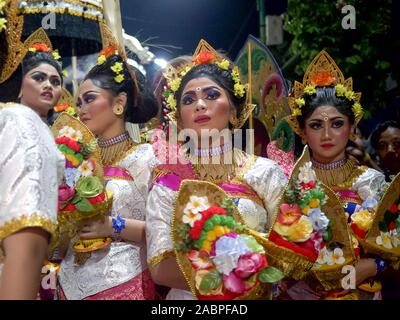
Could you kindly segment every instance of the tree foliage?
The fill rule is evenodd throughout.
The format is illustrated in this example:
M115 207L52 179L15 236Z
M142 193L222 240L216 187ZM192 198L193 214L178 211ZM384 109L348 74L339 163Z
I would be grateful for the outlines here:
M394 72L392 76L398 80L398 76L395 72L390 53L392 48L399 45L399 41L390 36L392 0L341 0L337 1L329 0L290 0L285 18L284 28L293 38L289 46L289 55L297 57L296 62L291 68L294 72L295 79L301 81L307 67L317 53L324 49L332 56L346 77L353 77L353 84L355 92L362 92L362 104L367 112L367 116L382 108L384 101L386 83L389 73ZM342 29L342 20L347 14L340 11L345 4L354 6L356 13L356 29ZM289 77L286 71L284 76Z

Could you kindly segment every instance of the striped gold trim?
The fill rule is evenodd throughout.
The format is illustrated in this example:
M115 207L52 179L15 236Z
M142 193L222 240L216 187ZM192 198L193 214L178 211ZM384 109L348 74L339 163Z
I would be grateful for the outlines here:
M13 218L12 220L5 223L0 227L0 241L1 241L10 235L21 230L25 228L32 227L39 227L45 230L51 234L51 244L52 246L56 240L57 242L57 223L48 218L38 214L34 213L35 214L28 215L24 214L17 218Z
M152 269L163 260L170 257L174 256L175 254L174 250L173 249L171 250L167 250L156 256L151 258L148 262L148 266L150 270Z

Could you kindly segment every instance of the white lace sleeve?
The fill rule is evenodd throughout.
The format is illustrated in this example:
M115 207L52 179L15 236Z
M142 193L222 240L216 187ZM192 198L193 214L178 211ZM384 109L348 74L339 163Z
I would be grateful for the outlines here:
M369 168L362 174L361 174L353 185L352 189L358 193L363 200L364 200L369 196L375 197L374 198L379 201L382 196L384 191L387 186L384 175L380 172L375 169Z
M24 106L15 105L0 110L0 144L1 148L0 157L0 241L11 234L27 227L41 227L53 235L56 228L58 178L60 166L59 154L52 136L49 130L36 113Z
M147 249L147 260L150 269L166 258L173 255L174 244L173 244L171 236L171 226L173 211L173 204L176 197L176 192L166 187L162 186L156 184L150 192L147 202L146 229Z
M267 221L267 228L271 225L272 221L271 220L275 211L281 194L287 182L287 180L280 166L272 160L260 157L259 157L251 168L245 173L244 178L247 183L255 190L262 200L267 211L268 218Z

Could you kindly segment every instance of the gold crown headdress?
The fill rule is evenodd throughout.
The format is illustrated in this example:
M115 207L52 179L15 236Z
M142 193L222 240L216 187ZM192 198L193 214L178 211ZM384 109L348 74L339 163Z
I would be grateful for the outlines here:
M355 93L353 90L353 82L351 77L345 80L343 74L335 62L326 51L322 50L313 60L305 72L302 83L295 81L294 88L294 92L293 96L289 97L288 101L292 114L286 118L293 129L299 136L304 137L298 121L298 116L301 116L302 110L306 102L304 97L316 95L316 88L321 87L334 87L336 92L336 96L344 98L348 100L352 103L352 108L355 118L354 124L356 127L363 115L363 110L360 104L361 93Z
M169 117L175 121L176 115L177 102L175 96L181 85L182 79L193 67L204 64L214 64L224 70L230 70L231 77L234 82L234 95L237 97L242 97L246 95L247 99L250 97L247 95L249 84L243 85L240 80L240 76L238 67L231 64L229 60L225 59L208 43L205 40L201 39L192 57L192 61L182 64L176 68L170 65L167 66L165 71L163 74L167 82L168 87L163 94L166 98L167 107L172 111ZM246 101L245 105L237 122L234 128L241 128L256 105L251 104Z
M4 66L0 74L0 84L9 79L16 70L28 52L35 52L39 51L51 53L55 60L59 60L60 58L57 50L53 50L51 42L43 28L39 28L34 32L22 43L21 38L23 27L23 16L18 15L17 1L7 1L5 9L6 15L8 19L8 26L5 32L6 40L8 47L8 53L5 59Z

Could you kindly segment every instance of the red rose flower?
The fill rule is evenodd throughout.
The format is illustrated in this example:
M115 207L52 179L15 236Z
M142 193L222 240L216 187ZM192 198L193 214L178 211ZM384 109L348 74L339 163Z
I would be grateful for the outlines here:
M327 71L324 71L324 70L315 74L311 80L312 85L319 87L329 86L335 83L336 82L336 78L333 76Z
M241 256L238 261L237 266L234 271L236 275L237 276L242 279L246 279L250 277L254 274L259 272L262 269L268 267L268 264L264 254L256 253L250 253Z
M206 51L201 51L196 57L191 60L197 64L208 64L212 63L215 58L215 56L209 51L208 51L204 50Z
M392 204L392 205L389 210L390 212L394 214L395 213L398 211L398 206L396 204Z
M66 110L69 106L67 103L61 103L57 105L53 108L55 112L61 112Z
M389 227L390 232L391 231L395 229L395 224L392 220L392 222L390 222Z
M310 181L306 183L302 182L300 185L303 190L308 190L316 188L316 184L312 181Z

